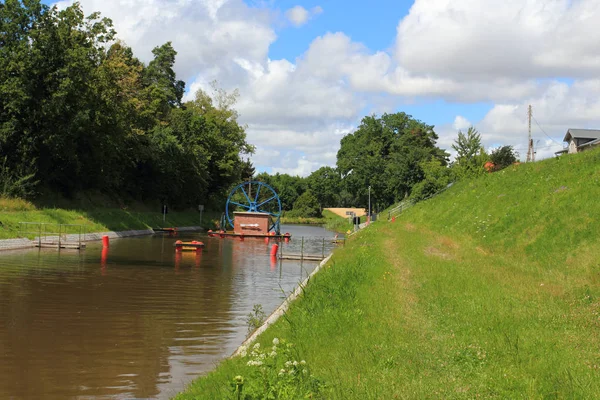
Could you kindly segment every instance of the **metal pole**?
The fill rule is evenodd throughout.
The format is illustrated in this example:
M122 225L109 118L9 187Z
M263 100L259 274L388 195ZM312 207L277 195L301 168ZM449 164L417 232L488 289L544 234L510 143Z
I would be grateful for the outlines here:
M38 246L40 249L41 247L41 233L42 225L40 222L39 229Z
M302 236L301 252L301 260L303 259L304 245L304 237Z

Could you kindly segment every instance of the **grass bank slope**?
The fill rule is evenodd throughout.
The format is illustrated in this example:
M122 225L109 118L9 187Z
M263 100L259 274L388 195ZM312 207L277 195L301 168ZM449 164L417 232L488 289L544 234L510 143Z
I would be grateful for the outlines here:
M381 221L350 239L345 247L337 250L328 266L313 278L301 297L280 320L260 337L261 348L270 347L274 337L294 343L295 359L306 361L307 373L326 385L315 387L313 380L298 384L303 394L314 393L314 398L345 399L600 398L600 262L597 255L600 250L600 212L595 204L600 195L600 152L596 151L516 167L456 185L441 195L408 210L393 223ZM281 355L268 355L258 366L250 354L225 361L216 370L191 385L178 399L238 398L232 378L240 375L244 380L241 397L257 393L254 383L277 394L274 398L299 398L298 392L286 389L293 381Z
M179 226L200 226L199 213L194 211L184 212L169 212L164 223L162 214L155 212L142 212L126 210L115 208L98 208L87 210L71 210L56 208L39 208L25 200L0 198L0 240L19 237L19 222L33 222L55 224L66 224L83 225L88 232L94 232L117 231ZM214 220L218 220L218 213L203 213L203 226L212 226ZM30 237L34 235L26 235Z

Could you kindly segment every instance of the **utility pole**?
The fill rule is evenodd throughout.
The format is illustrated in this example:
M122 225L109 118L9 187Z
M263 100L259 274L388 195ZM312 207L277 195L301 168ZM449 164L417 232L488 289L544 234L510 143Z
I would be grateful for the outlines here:
M531 133L532 108L531 104L530 106L529 104L528 111L528 150L526 162L534 162L535 160L535 155L533 141Z

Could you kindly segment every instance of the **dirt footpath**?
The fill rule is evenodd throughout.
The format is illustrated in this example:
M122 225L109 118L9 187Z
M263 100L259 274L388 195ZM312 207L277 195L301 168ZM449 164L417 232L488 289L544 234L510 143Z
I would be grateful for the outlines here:
M361 216L366 215L366 211L365 209L357 208L326 208L323 210L327 210L332 212L342 217L348 217L348 215L346 215L346 212L354 212L357 216Z

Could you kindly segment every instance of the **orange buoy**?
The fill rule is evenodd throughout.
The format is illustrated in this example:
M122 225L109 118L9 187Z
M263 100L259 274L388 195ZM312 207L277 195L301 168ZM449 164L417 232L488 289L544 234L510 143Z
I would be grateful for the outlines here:
M182 247L183 242L180 240L178 240L175 242L176 252L182 252L183 248Z
M273 246L272 246L270 254L272 257L277 255L278 249L279 248L278 244L273 244Z

